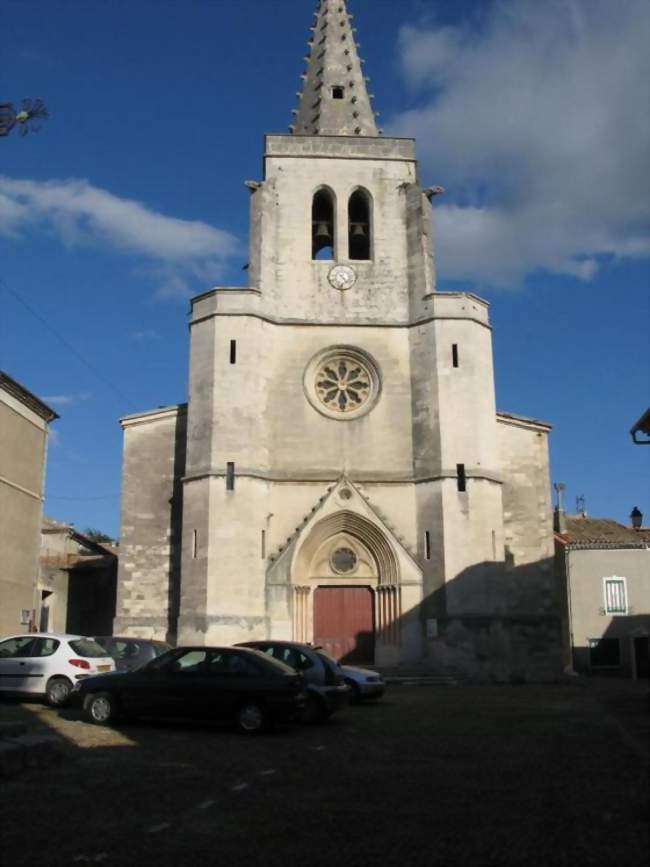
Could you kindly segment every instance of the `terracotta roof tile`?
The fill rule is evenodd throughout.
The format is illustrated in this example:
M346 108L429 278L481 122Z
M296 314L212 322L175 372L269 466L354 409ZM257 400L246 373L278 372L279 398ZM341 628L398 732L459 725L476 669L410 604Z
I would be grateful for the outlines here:
M581 515L566 515L566 533L562 534L562 538L569 544L577 544L586 545L590 544L603 545L639 546L650 543L650 532L634 530L610 519L585 517Z

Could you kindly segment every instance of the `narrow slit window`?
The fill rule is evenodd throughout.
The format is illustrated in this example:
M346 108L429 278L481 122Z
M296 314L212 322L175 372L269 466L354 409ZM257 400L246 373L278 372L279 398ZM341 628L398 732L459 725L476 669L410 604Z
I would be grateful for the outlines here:
M349 259L354 260L371 260L372 242L371 235L370 196L365 190L357 189L351 195L348 204L348 229Z
M459 361L458 344L453 343L452 346L452 363L454 368L459 368Z
M336 85L332 87L332 98L338 100L344 99L344 87L340 85Z
M312 203L312 260L334 260L335 215L334 200L332 193L327 189L322 188L315 193Z
M465 464L457 464L457 488L459 492L466 492L466 483Z
M196 559L197 555L198 539L198 534L195 528L192 533L192 559Z
M229 356L230 360L230 364L236 364L236 359L237 351L236 340L232 339L234 340L230 340L230 354Z
M424 535L425 559L430 561L431 557L431 545L430 532L426 530Z
M227 462L226 471L226 490L233 491L235 486L235 466L234 462Z
M261 544L260 549L261 557L263 560L266 556L266 533L263 528L261 531Z

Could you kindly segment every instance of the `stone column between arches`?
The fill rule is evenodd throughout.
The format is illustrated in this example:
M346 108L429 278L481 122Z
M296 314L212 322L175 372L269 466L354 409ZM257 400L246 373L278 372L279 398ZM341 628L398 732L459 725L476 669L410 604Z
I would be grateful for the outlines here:
M293 590L292 610L293 640L298 642L307 643L311 640L309 631L311 598L310 600L312 587L308 586L294 585Z

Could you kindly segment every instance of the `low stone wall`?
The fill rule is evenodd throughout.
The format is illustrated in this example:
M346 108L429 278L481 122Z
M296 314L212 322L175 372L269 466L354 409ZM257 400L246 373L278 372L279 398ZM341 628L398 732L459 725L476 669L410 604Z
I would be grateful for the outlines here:
M561 628L560 618L552 616L523 616L463 616L441 619L438 624L438 636L427 641L428 648L427 663L431 668L458 673L466 679L481 682L518 683L527 682L552 682L562 678Z

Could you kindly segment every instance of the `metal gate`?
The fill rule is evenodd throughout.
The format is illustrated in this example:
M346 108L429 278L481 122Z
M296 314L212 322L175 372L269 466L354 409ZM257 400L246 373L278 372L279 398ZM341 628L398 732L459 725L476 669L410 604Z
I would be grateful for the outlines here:
M374 619L374 595L371 587L318 587L314 593L314 643L323 646L332 657L344 663L361 663L370 664L374 662L374 644L375 640Z

